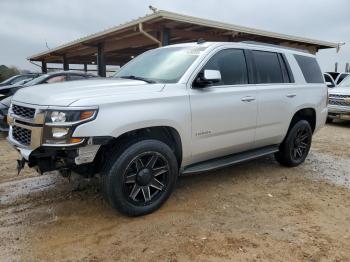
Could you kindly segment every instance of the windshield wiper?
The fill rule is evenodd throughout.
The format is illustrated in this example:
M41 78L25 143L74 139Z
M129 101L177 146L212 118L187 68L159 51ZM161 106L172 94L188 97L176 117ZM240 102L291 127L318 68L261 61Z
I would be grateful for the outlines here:
M122 76L119 78L128 79L139 80L143 81L147 83L156 83L156 81L142 77L134 76L135 75L131 75L127 76Z

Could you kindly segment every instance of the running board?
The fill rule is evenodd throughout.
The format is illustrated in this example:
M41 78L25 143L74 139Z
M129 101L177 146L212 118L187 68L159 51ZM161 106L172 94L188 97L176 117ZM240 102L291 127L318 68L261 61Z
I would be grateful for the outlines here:
M182 175L194 174L199 173L210 171L222 168L227 167L246 161L262 157L279 151L279 145L273 145L275 146L270 146L244 152L231 155L225 156L221 158L217 158L210 160L205 161L185 167L182 173Z

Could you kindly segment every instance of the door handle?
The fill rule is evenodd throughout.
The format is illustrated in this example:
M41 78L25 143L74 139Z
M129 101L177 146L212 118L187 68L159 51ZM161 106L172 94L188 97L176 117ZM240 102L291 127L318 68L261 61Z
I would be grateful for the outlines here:
M293 98L297 95L295 94L287 94L287 97L289 98Z
M246 102L250 102L255 101L255 98L250 96L245 97L241 98L241 101Z

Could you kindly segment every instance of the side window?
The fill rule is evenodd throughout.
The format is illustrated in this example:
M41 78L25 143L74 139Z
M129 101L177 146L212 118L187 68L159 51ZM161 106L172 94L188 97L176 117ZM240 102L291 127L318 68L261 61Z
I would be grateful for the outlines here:
M322 73L318 64L315 58L313 57L306 56L300 55L294 55L295 58L300 68L307 83L323 83L324 81L323 76L322 78Z
M277 53L262 51L252 51L252 52L256 67L256 80L258 84L273 83L283 83L286 81L284 81L282 69L280 64L279 57Z
M54 83L67 81L66 80L67 77L65 75L60 75L62 76L55 76L47 80L46 83Z
M220 71L222 80L218 83L215 84L216 86L221 85L229 85L248 84L248 75L246 62L245 58L244 51L240 49L226 49L219 52L212 57L207 63L202 70L208 69L209 70L216 70Z
M86 77L82 75L70 75L69 78L70 81L78 80L82 80L87 78Z

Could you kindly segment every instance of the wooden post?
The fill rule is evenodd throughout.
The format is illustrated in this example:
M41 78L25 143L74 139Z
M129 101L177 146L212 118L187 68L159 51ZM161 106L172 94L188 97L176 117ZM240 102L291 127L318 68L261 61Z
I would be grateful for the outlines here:
M65 54L63 57L63 70L65 71L69 71L69 65L68 60Z
M87 72L88 70L87 63L84 63L84 72Z
M42 61L42 67L41 65L42 71L42 73L45 73L43 74L47 73L47 63L44 61Z
M350 72L350 64L348 63L346 63L345 70L345 72Z
M104 47L103 43L99 43L97 47L98 50L97 55L97 59L98 75L101 77L106 77L106 67L104 55Z
M338 62L336 62L335 65L335 72L338 72Z
M163 28L161 32L161 38L162 46L166 46L170 44L170 30L167 28Z

